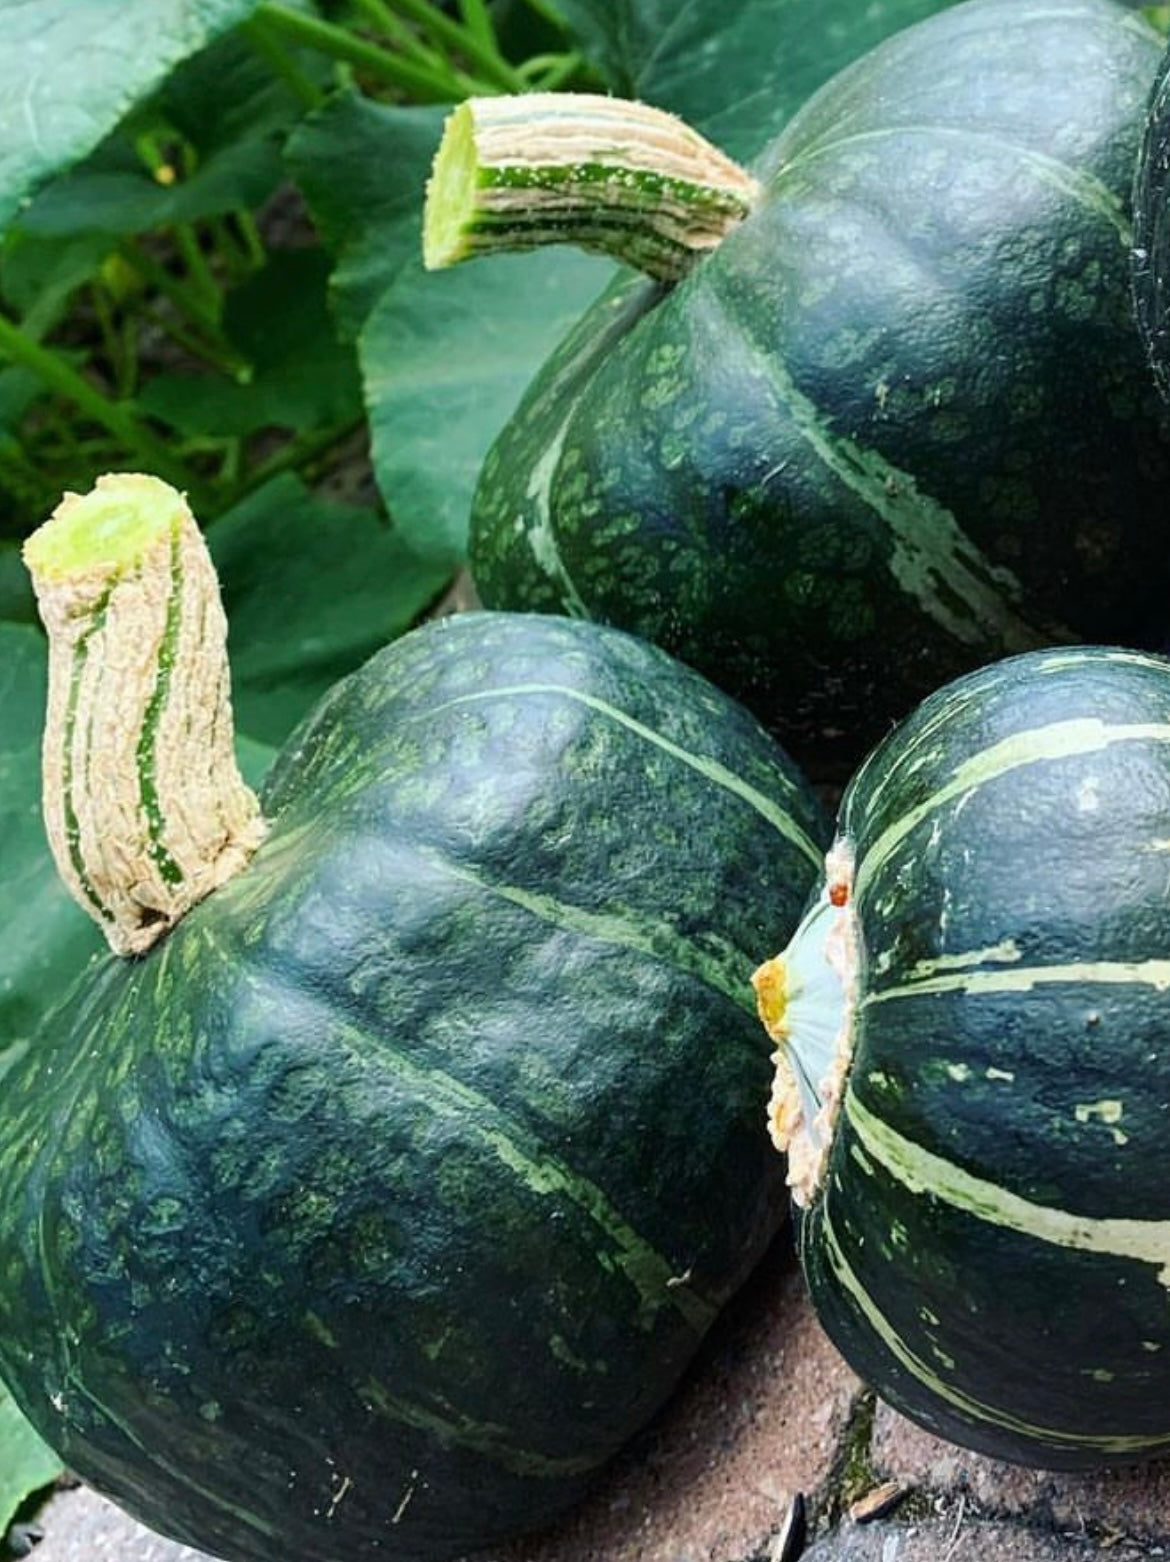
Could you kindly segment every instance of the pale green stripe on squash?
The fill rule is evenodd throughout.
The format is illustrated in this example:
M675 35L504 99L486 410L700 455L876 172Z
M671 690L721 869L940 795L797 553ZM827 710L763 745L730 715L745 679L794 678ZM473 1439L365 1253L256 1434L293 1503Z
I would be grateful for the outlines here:
M441 1444L469 1449L490 1459L498 1466L515 1474L554 1479L588 1472L597 1466L597 1459L583 1456L559 1458L509 1444L500 1434L501 1428L462 1417L457 1420L444 1418L393 1393L375 1379L366 1379L358 1385L358 1392L380 1415L433 1436Z
M880 1340L893 1357L935 1397L972 1421L1018 1433L1029 1439L1046 1445L1093 1449L1103 1454L1152 1453L1158 1448L1170 1446L1170 1431L1160 1435L1086 1434L1033 1425L1003 1409L983 1403L946 1381L905 1344L890 1321L885 1317L848 1262L832 1227L827 1198L820 1222L826 1258L843 1292L850 1296L876 1338Z
M822 465L883 521L892 547L888 570L900 589L949 634L961 643L991 645L1008 652L1036 649L1044 638L1012 609L1010 601L1021 594L1019 583L1010 572L987 561L947 508L919 488L915 475L893 465L883 455L833 431L821 409L799 389L771 339L765 350L743 335L731 316L725 313L724 330L743 341L761 378L771 384L801 437Z
M635 918L627 911L620 915L594 912L520 886L508 885L482 877L436 853L422 851L422 855L453 876L488 894L510 902L553 926L666 961L676 969L688 972L754 1018L757 1012L750 985L751 960L733 946L725 945L726 966L679 934L667 922Z
M948 992L959 992L969 996L1029 991L1045 984L1060 983L1150 986L1157 991L1170 990L1170 959L1154 959L1142 961L1087 961L1041 966L1010 966L992 969L936 971L894 986L869 993L863 1000L863 1007ZM973 961L987 952L971 951ZM962 956L952 956L947 959L960 960ZM924 962L928 966L939 962Z
M525 1132L492 1100L442 1069L424 1066L383 1036L376 1047L379 1066L408 1083L437 1115L457 1119L467 1135L478 1140L527 1187L539 1196L557 1192L581 1209L617 1249L616 1266L634 1287L641 1300L644 1321L649 1327L655 1312L665 1305L677 1310L698 1333L706 1330L717 1311L717 1304L704 1298L691 1283L682 1284L666 1259L628 1223L599 1186L553 1156L524 1148ZM337 1026L334 1015L323 1016L322 1027L361 1061L366 1057L366 1034L354 1025ZM327 1000L302 993L301 1000L327 1007ZM248 983L263 988L260 977L247 976ZM204 932L209 952L216 942Z
M382 1042L377 1050L380 1065L410 1083L435 1114L455 1118L469 1138L477 1139L529 1190L539 1196L559 1194L581 1209L616 1248L615 1266L634 1287L641 1301L643 1321L649 1327L656 1312L665 1305L674 1309L698 1332L706 1331L717 1311L717 1305L701 1296L690 1283L682 1284L667 1260L627 1222L598 1185L553 1156L524 1148L525 1132L502 1112L497 1103L444 1071L419 1065L402 1051ZM357 1055L362 1056L362 1033L349 1026L336 1033Z
M568 686L538 683L527 683L500 687L455 698L429 709L419 719L430 719L439 711L456 706L519 696L560 696L574 701L613 721L701 775L706 780L738 797L769 823L819 869L823 859L822 851L782 807L713 758L693 753L609 703ZM797 787L786 778L777 777L788 792L795 794Z
M910 1192L933 1197L967 1215L1004 1230L1062 1248L1155 1265L1159 1283L1170 1289L1170 1221L1119 1217L1090 1217L1036 1203L971 1173L898 1133L874 1114L851 1091L846 1095L845 1113L867 1156Z
M1127 723L1112 725L1096 717L1077 717L1017 732L983 749L961 762L947 782L891 823L865 851L860 860L854 883L855 900L860 901L870 880L903 840L945 805L1023 767L1100 752L1119 742L1170 743L1170 723Z

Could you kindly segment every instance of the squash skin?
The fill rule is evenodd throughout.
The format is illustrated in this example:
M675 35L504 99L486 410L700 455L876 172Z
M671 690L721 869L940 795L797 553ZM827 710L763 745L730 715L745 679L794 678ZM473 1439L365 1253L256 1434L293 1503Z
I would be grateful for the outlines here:
M1166 423L1144 367L1130 312L1128 197L1142 114L1160 50L1153 30L1109 0L1066 0L1058 8L1013 0L969 0L898 34L822 88L752 168L767 188L759 208L674 290L627 278L591 311L541 372L485 462L473 510L471 556L479 593L489 606L573 612L621 625L666 646L750 705L801 757L844 776L890 723L943 680L996 657L1067 639L1154 643L1164 625L1166 542L1157 521L1170 465Z
M796 922L816 864L741 794L628 723L731 770L823 844L826 821L794 769L745 711L652 648L592 625L483 613L416 630L335 688L278 759L262 798L271 831L247 870L195 909L144 959L98 961L7 1074L0 1140L0 1369L26 1413L72 1468L165 1534L230 1558L445 1558L545 1521L580 1495L605 1459L654 1411L779 1224L785 1201L759 1111L769 1069L746 985L756 949Z
M1135 236L1133 258L1133 287L1136 316L1154 378L1164 398L1170 397L1170 50L1161 61L1152 89L1135 172L1133 195Z
M931 698L867 760L843 798L838 832L856 851L853 905L861 948L849 1083L820 1193L800 1217L799 1254L821 1322L858 1373L905 1414L937 1434L990 1455L1039 1467L1075 1469L1130 1462L1170 1449L1170 1189L1164 1171L1170 1095L1170 904L1166 896L1166 820L1170 815L1170 662L1124 650L1079 648L1012 659L963 678Z

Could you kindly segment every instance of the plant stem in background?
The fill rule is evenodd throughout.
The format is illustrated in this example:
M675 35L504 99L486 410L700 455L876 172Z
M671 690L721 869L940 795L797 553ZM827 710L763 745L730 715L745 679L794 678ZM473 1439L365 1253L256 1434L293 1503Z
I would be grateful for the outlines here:
M351 0L354 9L366 19L369 24L384 35L406 54L438 71L446 70L446 62L442 55L427 46L410 26L395 14L385 0Z
M486 44L471 30L454 21L428 0L388 0L389 4L411 20L449 50L465 55L494 87L503 92L515 92L523 89L523 80L518 71L501 58L493 38Z
M254 15L239 30L256 52L288 87L299 102L310 112L320 108L327 96L311 79L282 43L274 28Z
M403 58L357 37L342 28L268 0L261 0L254 15L254 23L268 27L292 43L315 49L329 57L352 65L380 82L407 92L417 101L440 102L461 98L470 92L494 90L491 85L479 82L460 71L445 67L442 71Z
M464 27L484 45L496 49L496 42L494 28L486 5L485 0L459 0L459 9Z
M527 0L528 7L548 24L559 32L564 32L565 24L563 19L548 0Z
M252 366L226 339L219 324L203 302L182 279L176 277L142 246L127 238L119 242L118 253L156 292L167 298L178 312L180 320L175 322L146 304L139 305L152 321L195 356L213 365L238 382L250 377Z
M241 207L233 213L234 218L250 261L251 270L260 270L267 261L268 257L264 241L255 218L250 211Z
M117 396L123 398L133 396L136 384L137 368L132 343L127 341L114 317L107 291L99 279L90 284L90 295L102 338L104 350L111 369Z
M125 406L106 397L57 353L33 341L6 316L0 313L0 357L32 370L48 388L65 398L93 421L108 430L141 465L179 488L190 491L196 486L183 463L177 460L170 445L152 432Z
M561 54L549 54L529 57L520 68L522 74L528 86L541 91L554 91L559 89L568 81L585 69L585 59L579 51L573 51Z
M232 492L223 508L228 508L278 475L289 470L298 470L339 443L361 425L362 418L349 418L339 423L320 428L310 429L290 440L270 457L251 468Z
M206 330L219 331L215 315L202 296L183 280L172 273L146 249L132 238L124 238L118 242L118 254L149 285L169 299L182 316L194 325Z
M188 280L208 316L218 325L223 301L222 292L202 248L199 233L192 223L177 223L172 231L177 249L185 264Z

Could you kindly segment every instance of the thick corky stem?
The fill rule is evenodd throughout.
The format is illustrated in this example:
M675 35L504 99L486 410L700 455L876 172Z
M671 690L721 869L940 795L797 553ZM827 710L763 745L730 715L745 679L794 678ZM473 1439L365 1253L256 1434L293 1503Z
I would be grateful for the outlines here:
M265 832L258 802L239 774L234 753L225 621L217 580L204 541L182 495L150 475L107 475L85 496L69 494L23 549L49 639L49 691L43 752L45 823L57 867L74 898L99 922L114 952L129 956L146 950L191 907L243 867Z
M637 102L589 94L549 93L466 100L449 117L428 187L424 224L424 262L432 270L487 251L523 249L564 242L611 255L660 280L677 280L698 257L714 248L752 210L760 188L750 175L675 116Z

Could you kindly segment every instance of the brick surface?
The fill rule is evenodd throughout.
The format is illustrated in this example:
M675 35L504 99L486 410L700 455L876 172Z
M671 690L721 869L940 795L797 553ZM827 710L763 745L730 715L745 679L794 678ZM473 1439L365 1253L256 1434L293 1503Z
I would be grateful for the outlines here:
M973 1519L965 1505L956 1501L950 1510L912 1524L884 1522L867 1526L845 1525L806 1551L800 1562L1093 1562L1140 1562L1165 1555L1163 1547L1122 1543L1103 1552L1082 1534L1038 1531L1017 1524Z
M1170 1556L1170 1462L1082 1474L1042 1472L1003 1463L952 1446L923 1431L881 1403L875 1413L871 1457L877 1476L897 1478L927 1494L964 1494L970 1507L987 1516L1019 1517L1034 1525L1048 1524L1059 1530L1085 1531L1110 1542L1127 1537L1162 1546Z
M161 1538L137 1523L127 1515L86 1487L56 1493L38 1516L37 1523L44 1531L44 1537L32 1552L30 1562L211 1562L205 1554Z

